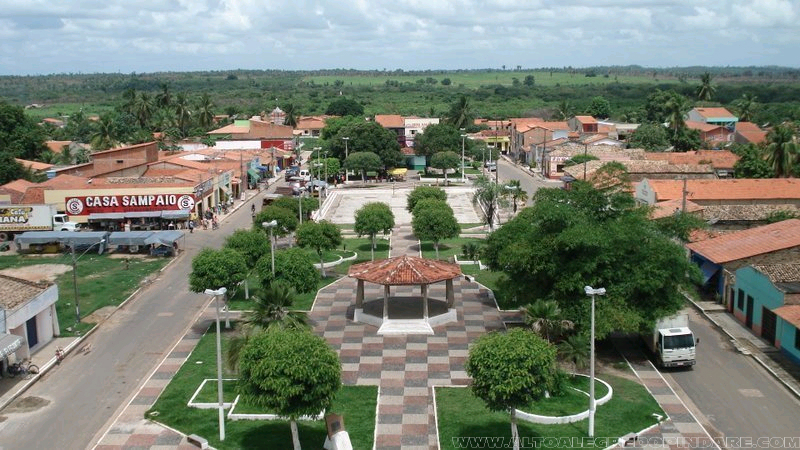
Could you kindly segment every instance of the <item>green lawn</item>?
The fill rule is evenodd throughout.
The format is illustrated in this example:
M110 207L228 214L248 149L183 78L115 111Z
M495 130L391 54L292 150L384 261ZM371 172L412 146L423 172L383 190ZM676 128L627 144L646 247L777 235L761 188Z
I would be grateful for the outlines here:
M510 428L509 415L504 412L493 412L487 409L481 400L473 396L469 388L437 388L436 392L437 412L441 449L457 449L453 438L462 437L504 437L510 442ZM609 375L598 376L610 384L614 391L612 399L607 403L597 408L595 427L595 436L618 437L631 432L637 432L656 423L653 413L664 414L658 404L640 384L623 378ZM530 438L553 437L557 438L586 437L588 428L587 420L565 425L544 425L528 423L520 420L518 426L521 438ZM588 397L584 398L588 409Z
M519 409L526 412L539 415L552 416L563 416L577 414L588 409L588 401L589 397L584 393L589 393L589 378L581 376L574 376L569 378L568 385L562 395L546 398ZM606 395L608 391L607 387L603 383L595 382L595 398L599 399Z
M528 302L518 302L516 297L509 288L511 286L506 275L502 272L497 272L486 269L480 271L477 265L471 264L463 264L461 267L463 273L473 276L475 280L493 291L499 307L504 310L509 309L517 309L521 306Z
M462 246L469 242L474 242L479 245L483 245L485 241L483 239L475 238L462 238L457 238L444 240L439 243L439 255L438 259L445 260L452 260L452 256L457 255L462 255ZM436 254L434 246L432 242L421 242L423 258L436 259Z
M141 284L142 280L157 272L169 262L170 258L130 258L127 269L124 258L113 258L106 254L100 255L90 251L79 258L77 265L77 282L80 312L82 318L101 308L108 306L117 306L130 296ZM70 336L87 331L94 325L84 320L76 327L75 294L73 282L73 274L71 269L54 279L59 288L59 298L56 304L59 324L62 336ZM0 256L0 269L28 266L38 264L55 264L72 265L72 260L69 254L48 256L30 255L16 255Z
M205 378L216 379L216 363L215 329L213 325L199 342L197 346L145 417L167 425L187 434L196 434L208 439L210 445L218 449L264 448L275 449L291 448L291 433L289 423L281 420L269 421L226 421L226 439L224 443L219 441L217 410L213 409L204 410L188 407L187 402ZM354 449L372 449L377 403L377 386L342 386L329 412L343 415ZM300 439L303 448L321 448L326 432L324 421L298 421ZM223 330L223 352L233 331ZM223 378L236 378L226 367L223 372ZM216 398L216 382L209 389L209 393ZM243 411L253 411L253 406L241 405ZM223 391L229 388L229 382L223 385ZM225 399L231 398L224 392Z
M344 246L348 251L357 251L357 259L350 261L346 261L330 269L335 272L340 275L346 275L348 270L351 265L371 260L371 251L370 253L371 241L369 238L352 238L343 240ZM389 240L378 238L376 242L375 260L388 258L389 254Z

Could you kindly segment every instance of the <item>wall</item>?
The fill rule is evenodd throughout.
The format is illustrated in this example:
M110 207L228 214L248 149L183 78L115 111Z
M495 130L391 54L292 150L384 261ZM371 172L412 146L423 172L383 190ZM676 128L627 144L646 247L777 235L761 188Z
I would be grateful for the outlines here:
M790 359L796 364L800 365L800 349L795 347L795 333L800 332L795 326L779 317L777 319L776 342L776 346L780 349L782 353Z
M784 305L784 294L775 288L771 281L764 275L751 267L747 266L736 271L736 283L734 286L736 298L733 304L735 316L744 323L748 295L753 297L753 307L752 328L756 334L761 335L762 311L762 307L772 310ZM738 307L738 292L739 288L743 291L745 296L742 309Z

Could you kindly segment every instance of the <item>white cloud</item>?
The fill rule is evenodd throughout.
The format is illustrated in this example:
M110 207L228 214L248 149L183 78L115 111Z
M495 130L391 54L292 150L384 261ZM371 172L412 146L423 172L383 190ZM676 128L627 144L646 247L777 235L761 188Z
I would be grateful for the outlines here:
M347 67L366 69L384 68L431 69L498 67L503 64L522 67L614 65L636 64L650 66L773 64L800 67L800 5L796 0L576 0L566 3L554 0L272 0L141 0L134 2L87 0L64 2L29 0L6 5L0 14L0 74L71 72L142 72L176 70L217 70L237 68L305 69Z

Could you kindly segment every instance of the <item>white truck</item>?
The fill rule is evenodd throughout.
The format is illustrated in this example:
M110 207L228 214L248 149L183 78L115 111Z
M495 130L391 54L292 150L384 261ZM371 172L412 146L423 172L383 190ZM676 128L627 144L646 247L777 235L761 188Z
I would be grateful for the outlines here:
M79 231L80 224L70 221L69 215L57 213L55 207L48 205L38 204L40 205L0 205L0 242L11 240L14 234L30 231Z
M689 321L688 314L679 314L663 318L658 320L651 334L642 336L651 352L655 355L657 364L661 367L690 367L696 364L696 347L698 343L689 327Z

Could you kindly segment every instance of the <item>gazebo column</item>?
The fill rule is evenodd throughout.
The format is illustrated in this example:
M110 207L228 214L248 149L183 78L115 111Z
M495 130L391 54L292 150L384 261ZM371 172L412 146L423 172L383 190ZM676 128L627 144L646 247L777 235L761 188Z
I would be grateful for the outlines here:
M421 287L422 294L423 300L423 318L427 321L429 316L428 305L428 285L424 283Z
M363 309L364 289L364 281L360 279L357 281L356 300L356 308Z
M454 306L454 296L453 279L447 279L446 282L446 300L448 308L453 308Z
M390 286L388 285L384 285L384 292L383 313L383 320L386 321L389 319L388 310L388 304L390 293Z

